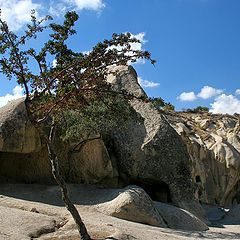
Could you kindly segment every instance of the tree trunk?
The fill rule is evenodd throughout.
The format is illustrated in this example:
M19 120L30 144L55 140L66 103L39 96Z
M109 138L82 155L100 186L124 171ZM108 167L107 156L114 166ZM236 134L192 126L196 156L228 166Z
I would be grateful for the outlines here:
M30 112L29 101L29 99L26 99L25 102L27 113L30 120L38 130L40 134L43 138L47 146L48 152L48 156L51 164L52 174L55 180L59 186L61 191L62 197L63 203L64 201L65 206L70 213L74 220L77 226L77 227L80 237L81 240L92 240L84 224L78 211L74 205L71 201L68 195L68 192L66 184L63 178L60 173L59 168L59 163L57 155L55 152L53 145L54 144L55 128L54 120L52 120L52 124L49 136L47 136L43 129L41 125L43 123L36 123Z
M69 211L73 218L77 226L78 232L79 230L80 238L82 240L91 240L91 238L88 233L86 228L81 218L79 213L74 205L71 201L68 195L68 191L66 185L66 184L59 171L59 165L58 158L54 151L52 146L51 145L52 143L48 141L47 140L47 145L49 157L50 163L51 161L52 173L57 183L60 187L62 195L62 198L68 211Z

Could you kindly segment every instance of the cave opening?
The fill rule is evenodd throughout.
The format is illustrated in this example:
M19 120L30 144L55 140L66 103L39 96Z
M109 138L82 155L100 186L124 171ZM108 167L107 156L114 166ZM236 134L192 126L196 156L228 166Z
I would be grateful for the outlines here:
M156 181L145 179L135 179L137 180L133 180L129 183L138 186L144 189L146 193L150 196L153 201L156 201L166 203L172 203L171 195L169 187L165 182L161 181L156 182Z
M195 178L195 182L197 183L201 183L201 178L198 174Z

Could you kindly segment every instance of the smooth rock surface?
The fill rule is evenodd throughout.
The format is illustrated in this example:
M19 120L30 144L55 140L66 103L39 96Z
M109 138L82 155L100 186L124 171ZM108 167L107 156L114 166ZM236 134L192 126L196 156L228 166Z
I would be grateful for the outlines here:
M110 158L104 143L101 138L87 142L82 148L79 152L73 153L69 159L69 171L67 174L69 182L83 182L88 184L92 184L100 182L106 178L112 178L114 173L113 174L113 169L112 162Z
M108 239L127 240L183 240L216 239L240 239L240 229L239 225L229 223L227 224L220 223L217 227L212 227L207 231L195 231L177 230L166 228L156 227L124 220L106 215L95 210L95 204L107 202L116 197L116 190L99 188L95 186L88 186L79 184L77 185L68 185L71 198L79 211L84 222L92 238L98 240ZM41 214L49 216L56 220L59 218L63 220L60 224L61 227L54 232L42 235L37 239L48 240L77 240L79 239L76 227L71 217L63 206L58 187L56 186L29 184L0 184L0 206L12 209L17 209L22 212L29 212L35 207L39 213L31 212L31 214ZM14 216L7 214L8 220L1 223L0 227L8 229L21 229L21 221L14 222ZM27 235L23 234L22 239L29 239ZM35 225L33 220L31 224Z
M41 148L41 143L39 135L34 127L27 118L27 114L24 102L24 98L19 98L21 99L14 100L10 102L5 106L0 108L0 151L4 152L23 153L31 153L37 151Z
M176 207L175 206L159 202L154 202L154 203L160 214L164 220L167 224L169 228L186 230L189 231L205 231L209 229L207 225L202 221L198 218L189 212L183 209Z
M146 224L159 227L167 227L162 218L154 206L153 202L143 189L135 186L130 186L120 191L118 196L112 200L108 202L103 203L96 206L97 210L108 215L116 217L127 220Z
M48 157L48 153L45 145L42 143L38 132L28 119L24 99L24 97L10 102L0 109L0 182L22 182L29 183L33 182L44 183L53 183L54 181L52 176L50 163ZM69 146L60 142L57 147L56 146L60 162L61 171L67 182L77 182L94 183L99 182L106 178L111 178L113 175L113 167L106 148L101 138L87 142L80 150L70 156L68 153Z
M47 233L54 232L57 224L60 220L59 218L55 218L44 215L17 209L5 207L0 206L0 239L3 240L7 239L16 240L27 240L38 237L43 234Z

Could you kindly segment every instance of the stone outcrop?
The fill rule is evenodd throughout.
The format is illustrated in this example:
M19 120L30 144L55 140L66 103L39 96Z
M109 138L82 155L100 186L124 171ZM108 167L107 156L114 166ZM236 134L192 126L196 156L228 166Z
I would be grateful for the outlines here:
M143 119L143 123L136 123L136 121L127 122L122 131L120 126L118 130L113 134L112 139L114 143L114 149L118 163L118 166L121 177L131 184L135 184L142 187L157 201L173 202L179 206L185 208L203 218L201 208L198 203L194 201L193 192L193 187L191 179L189 164L189 157L185 147L180 137L167 120L164 115L159 112L150 102L145 102L136 98L130 101L131 106ZM111 70L117 73L109 76L108 81L115 86L116 90L126 90L139 98L147 96L137 81L137 75L134 69L130 67L115 67ZM149 188L157 190L151 194L148 190Z
M33 184L0 184L0 239L14 239L18 240L26 239L30 239L29 234L35 232L43 228L51 230L53 225L51 219L56 220L56 225L55 232L42 235L36 239L42 240L46 240L63 239L61 240L79 239L79 235L74 222L64 206L61 199L61 195L58 187L54 186ZM222 222L215 222L214 226L210 227L210 231L189 231L178 229L177 230L168 228L155 227L148 225L124 220L104 214L96 210L96 204L110 201L117 197L117 189L109 189L97 187L92 185L88 186L81 184L70 184L68 187L71 197L80 213L83 220L90 234L93 239L100 239L137 240L163 240L220 239L240 239L240 229L236 222L229 222L225 224ZM17 213L21 218L14 217ZM9 212L4 210L10 207ZM25 215L27 217L25 224ZM41 217L45 215L45 219Z
M43 183L53 183L55 182L52 176L50 164L48 158L48 153L46 147L42 143L38 132L27 118L27 114L23 98L9 102L6 106L0 108L0 181L10 182ZM100 181L107 177L112 177L113 173L113 168L107 150L101 138L90 141L82 146L79 151L70 155L68 153L68 146L60 143L58 147L58 153L61 159L60 166L63 174L68 182L76 182L95 183Z
M112 172L114 171L111 160L108 153L104 143L101 138L86 142L79 152L74 153L70 156L69 163L69 171L66 175L68 176L68 181L73 182L82 182L90 184L95 183L101 182L104 178L112 178L114 173Z
M25 154L35 152L39 150L41 146L40 138L36 130L27 118L27 114L23 98L9 102L9 103L0 109L0 152L8 152L23 153Z
M183 142L186 144L191 161L192 177L196 185L196 195L202 202L210 204L219 204L222 206L229 206L240 202L240 183L239 185L240 177L240 119L238 115L233 116L227 115L204 113L173 113L168 115L168 119L182 138Z
M38 238L40 235L52 232L54 232L58 223L62 220L58 217L52 217L45 215L12 208L4 207L0 206L0 224L1 226L0 237L2 240L13 239L30 240L28 239Z
M209 229L207 225L193 214L184 209L176 207L172 205L167 204L160 202L155 202L155 206L166 223L169 228L175 229L179 229L189 231L205 231Z
M167 204L160 202L154 202L143 189L136 186L129 186L125 188L120 190L115 189L115 197L109 201L96 205L96 209L101 212L108 215L123 219L146 224L159 227L168 227L174 229L178 229L190 231L205 231L209 229L206 224L194 215L187 211L169 204Z
M118 90L125 89L136 96L129 103L141 120L131 119L125 125L113 130L111 134L103 138L97 137L82 145L77 152L69 154L70 146L61 142L57 145L61 171L67 182L78 183L98 183L118 187L123 187L132 184L142 187L148 194L138 188L134 190L130 188L120 191L120 195L109 202L99 204L98 209L108 214L133 221L145 223L156 226L162 226L167 225L172 228L190 230L206 230L206 225L200 220L206 220L197 198L203 203L220 205L225 207L238 206L227 214L225 220L240 219L234 214L239 211L240 195L240 115L225 115L205 113L164 112L157 109L150 103L139 99L147 96L137 81L137 75L132 67L114 67L115 74L109 76L108 80ZM49 183L53 182L46 146L43 144L37 131L28 119L23 98L9 103L0 110L0 182ZM153 204L152 200L165 203Z
M96 209L101 212L105 214L123 219L127 220L159 227L167 227L167 226L160 215L155 207L153 202L143 189L135 186L130 186L121 190L120 189L118 196L112 200L101 204L97 205Z
M42 150L42 146L40 137L37 131L28 119L24 101L24 97L10 102L0 109L0 181L36 182L45 182L52 181L50 166L48 160L48 159Z

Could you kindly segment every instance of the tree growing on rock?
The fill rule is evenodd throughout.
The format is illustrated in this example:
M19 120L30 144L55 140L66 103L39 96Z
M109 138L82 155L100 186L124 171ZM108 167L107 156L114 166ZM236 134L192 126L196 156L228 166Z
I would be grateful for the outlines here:
M33 10L31 17L31 24L28 25L24 35L19 36L10 30L6 22L0 19L0 51L1 57L0 62L1 72L11 79L16 80L18 84L24 88L26 98L25 101L27 112L30 120L38 130L43 140L47 147L52 169L52 173L61 190L63 200L68 210L71 214L75 221L82 240L87 240L91 239L83 222L76 208L70 200L65 182L59 170L59 157L55 145L56 139L59 131L63 141L74 141L73 151L82 143L88 140L91 135L101 132L102 129L110 129L114 124L114 115L116 118L120 115L127 117L132 111L123 103L130 98L134 97L123 91L119 92L115 91L106 81L106 77L110 72L110 66L115 65L126 65L130 62L134 62L141 57L149 60L154 63L149 52L145 51L133 50L130 45L139 41L128 33L124 34L113 34L111 39L98 43L89 54L74 51L68 46L66 42L71 35L75 34L74 25L78 19L78 15L74 12L66 12L63 24L45 23L53 19L49 15L38 21ZM29 43L37 38L38 34L44 31L49 34L49 38L42 46L39 50L29 47ZM53 58L56 64L51 64Z
M198 106L198 107L191 109L186 109L186 112L193 113L208 113L209 112L209 108L208 107Z
M160 97L152 97L154 98L149 98L149 101L153 103L154 107L158 109L159 110L170 111L174 111L175 109L175 108L170 102L166 103L165 100Z

